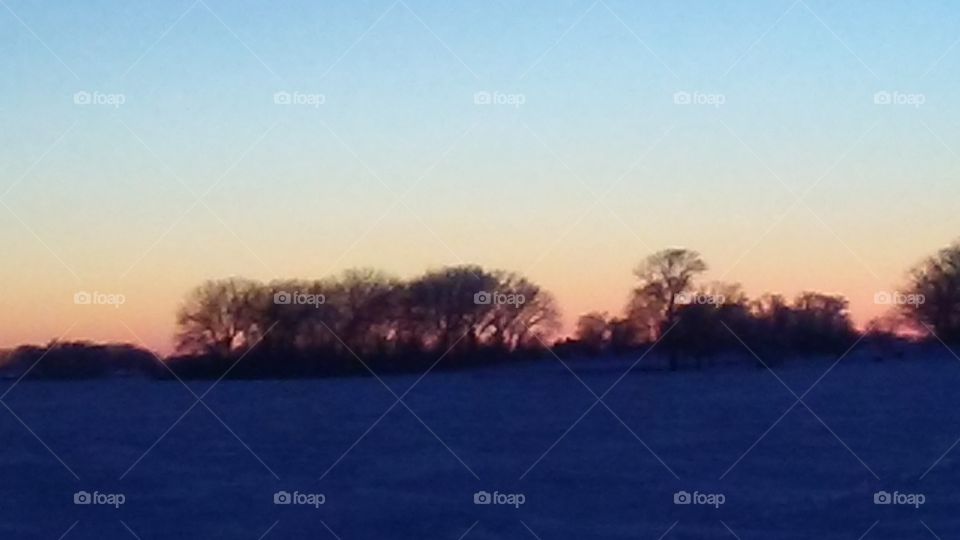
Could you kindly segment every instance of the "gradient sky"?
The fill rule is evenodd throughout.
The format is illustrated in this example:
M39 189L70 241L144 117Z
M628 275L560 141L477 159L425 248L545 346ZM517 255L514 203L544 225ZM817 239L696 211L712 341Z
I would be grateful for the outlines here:
M884 310L872 297L901 283L908 266L960 235L958 164L960 124L960 7L955 2L699 1L458 1L258 2L182 0L147 3L103 1L66 6L37 1L1 0L0 5L0 284L0 347L65 337L141 342L165 352L170 348L175 308L187 290L204 279L240 275L256 278L319 277L353 266L376 266L407 277L430 267L467 261L521 271L557 294L568 324L588 309L620 312L632 283L632 267L653 250L677 245L699 250L712 268L707 278L741 282L749 293L817 290L848 295L859 323ZM81 290L124 294L122 307L74 305L73 294ZM324 95L320 107L274 104L276 91ZM124 95L122 107L74 104L75 92ZM720 107L674 104L677 91L723 96ZM922 106L874 104L878 91L922 95ZM475 92L523 95L522 106L474 104Z

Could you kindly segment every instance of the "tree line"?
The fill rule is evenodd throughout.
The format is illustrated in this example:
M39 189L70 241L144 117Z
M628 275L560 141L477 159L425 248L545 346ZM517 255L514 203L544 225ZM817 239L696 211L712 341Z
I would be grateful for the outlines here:
M800 294L791 302L781 295L767 294L751 300L737 283L698 283L697 278L709 268L697 252L684 249L667 249L649 256L634 271L637 282L622 316L614 317L599 312L587 313L578 320L575 337L567 346L582 353L598 354L628 350L641 345L655 343L666 353L671 369L676 369L681 361L688 359L700 367L705 360L723 353L752 351L759 356L777 357L787 354L814 354L842 352L857 339L858 334L849 314L849 302L842 296L807 291Z
M542 350L559 329L559 314L554 297L537 284L513 272L486 269L472 264L435 269L406 281L372 269L350 269L336 277L317 280L287 280L264 283L239 277L206 282L191 291L177 314L177 356L169 364L188 373L206 372L215 373L239 355L248 355L238 373L297 375L361 372L367 369L411 369L445 356L447 365L468 365Z
M280 280L267 283L238 277L208 281L189 291L177 313L176 354L159 363L151 353L132 346L52 343L46 347L20 347L0 360L2 372L48 378L146 372L160 376L203 377L288 377L421 370L442 361L442 369L553 355L582 356L629 353L656 346L673 370L688 364L699 366L722 354L754 354L769 361L791 355L842 354L863 337L878 347L892 350L892 344L930 340L960 345L960 241L928 257L909 270L903 287L893 295L889 311L858 330L850 317L848 300L842 296L809 291L790 299L771 293L751 300L737 283L701 282L708 265L696 251L669 248L648 256L633 270L636 281L620 316L595 311L579 317L573 336L556 341L561 317L553 294L518 273L467 264L441 268L404 280L373 269L352 269L334 277L315 280Z
M766 294L751 300L737 283L698 283L697 278L709 268L697 252L684 249L667 249L649 256L634 271L637 282L622 316L612 316L602 312L587 313L579 318L574 337L562 345L577 353L598 354L628 350L647 344L657 343L665 352L672 370L685 358L699 366L708 359L730 352L746 352L771 362L786 355L843 354L863 337L882 355L902 355L897 342L938 341L947 344L960 344L960 242L955 242L911 268L902 288L893 292L879 292L874 299L889 305L887 312L869 322L863 330L857 329L850 317L848 300L844 296L805 291L790 300L779 294Z

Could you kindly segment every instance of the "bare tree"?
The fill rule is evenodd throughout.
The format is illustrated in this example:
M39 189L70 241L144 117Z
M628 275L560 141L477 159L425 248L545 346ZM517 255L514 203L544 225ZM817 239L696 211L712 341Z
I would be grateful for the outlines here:
M618 351L624 351L638 346L644 343L648 343L653 339L654 331L650 325L639 326L636 320L629 316L623 317L613 318L609 320L608 325L610 333L610 345L613 350Z
M496 271L491 274L496 278L496 285L491 298L491 309L486 311L481 333L478 337L490 345L509 351L522 347L538 348L548 342L559 328L559 312L554 297L548 292L526 278L512 272Z
M910 271L909 283L905 293L916 301L904 303L901 308L908 320L933 330L940 339L950 342L960 342L960 241L939 251L936 255L929 257Z
M661 251L651 255L635 269L634 273L640 284L634 289L631 305L635 310L639 307L652 314L657 324L658 335L675 322L677 309L681 296L691 291L695 277L707 270L707 265L696 251L676 248Z
M231 278L222 280L208 281L189 292L186 302L178 309L176 344L177 350L182 353L226 356L253 343L257 332L263 332L257 326L257 298L261 285L257 282L241 278Z
M809 352L823 352L841 349L852 340L856 332L849 314L849 303L846 297L806 291L797 296L794 302L791 329L794 350Z
M666 310L666 304L659 288L649 285L637 288L631 292L625 311L625 316L617 334L621 339L621 343L632 345L654 342L661 333Z
M407 288L406 323L413 326L419 335L425 348L435 348L445 351L455 345L472 350L478 344L492 305L483 301L497 288L497 277L476 265L463 265L430 271L410 282Z
M707 266L698 253L690 250L675 248L660 251L649 256L633 271L639 282L632 294L628 307L628 317L639 326L649 328L653 339L658 339L676 323L678 308L683 302L683 297L692 291L695 277L707 270ZM677 369L677 351L670 351L670 369Z
M271 329L268 335L258 337L262 338L265 348L269 349L276 355L286 355L309 349L321 349L335 347L338 343L335 337L326 329L337 321L336 307L330 300L335 291L335 284L330 280L276 280L261 288L256 301L258 319L256 328Z
M577 322L575 334L576 340L591 352L598 353L604 350L611 343L613 333L611 329L608 315L604 312L591 312L581 316Z
M406 321L417 329L425 347L446 350L455 345L459 351L474 351L483 346L511 351L519 347L537 347L548 340L559 327L559 315L554 298L539 286L520 275L503 271L488 271L476 265L465 265L430 271L409 283L404 301L408 307Z
M327 301L336 314L334 329L342 340L357 353L370 353L384 350L388 342L396 338L399 331L397 323L401 299L398 293L402 288L401 282L396 278L377 270L367 268L346 270L333 285Z

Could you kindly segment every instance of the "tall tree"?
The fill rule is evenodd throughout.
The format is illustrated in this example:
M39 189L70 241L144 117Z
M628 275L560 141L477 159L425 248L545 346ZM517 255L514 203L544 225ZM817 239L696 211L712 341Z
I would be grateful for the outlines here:
M575 337L589 352L597 353L601 352L612 340L612 331L610 327L609 317L606 313L598 312L590 312L579 317L576 327Z
M949 342L960 342L960 240L949 247L942 249L913 268L910 272L906 293L919 300L902 306L905 316L918 325L930 328L939 338Z
M547 342L559 327L559 311L554 298L550 293L526 278L515 273L503 271L495 271L496 285L491 300L492 308L485 313L484 324L480 338L485 340L487 344L510 352L519 347L538 347Z
M401 282L392 276L374 269L363 268L346 270L335 283L327 300L328 304L336 311L336 321L332 328L344 342L358 354L375 352L384 350L388 341L396 338L398 333L397 320L399 315Z
M649 256L635 269L634 273L639 282L633 292L628 307L628 316L640 326L645 326L651 329L653 339L659 339L677 323L678 310L681 303L681 296L692 291L695 277L707 270L707 266L698 253L687 249L674 248L660 251ZM679 349L675 347L668 347L671 370L677 369Z
M251 345L255 340L255 334L265 330L258 327L257 300L261 285L257 282L241 278L229 278L208 281L192 290L177 314L177 324L176 347L179 352L191 354L212 354L226 357L238 349Z
M640 322L648 324L651 320L658 337L676 321L676 316L681 297L693 289L695 277L707 270L707 265L696 251L675 248L660 251L647 257L633 272L639 281L633 292L628 310L632 310L631 316L648 319Z
M429 271L408 284L406 299L407 304L406 315L407 322L416 328L426 348L436 348L444 352L454 346L470 350L476 347L485 326L485 322L494 306L483 301L497 289L497 277L475 265L462 265Z

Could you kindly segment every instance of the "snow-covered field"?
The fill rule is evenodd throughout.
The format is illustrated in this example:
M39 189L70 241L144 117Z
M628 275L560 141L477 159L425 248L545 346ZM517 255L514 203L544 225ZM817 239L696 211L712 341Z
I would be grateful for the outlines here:
M960 533L960 445L941 459L960 436L960 363L944 351L943 356L875 364L864 358L841 362L809 389L832 365L831 359L786 363L776 373L745 366L673 373L634 371L609 390L629 366L629 359L569 362L581 381L557 361L463 373L430 373L397 404L396 397L376 379L247 382L223 381L200 402L181 383L128 380L72 382L21 382L3 398L10 411L0 407L0 539L112 538L169 539L471 539L844 538L951 538ZM104 504L74 505L74 494L82 489L103 502L124 502L117 508ZM404 376L383 379L401 397L418 379ZM303 502L324 500L322 506L273 504L279 490ZM875 505L874 493L882 490L913 504ZM678 490L719 506L674 503ZM483 491L512 504L473 504L477 491ZM211 385L191 382L190 389L200 397Z

